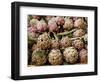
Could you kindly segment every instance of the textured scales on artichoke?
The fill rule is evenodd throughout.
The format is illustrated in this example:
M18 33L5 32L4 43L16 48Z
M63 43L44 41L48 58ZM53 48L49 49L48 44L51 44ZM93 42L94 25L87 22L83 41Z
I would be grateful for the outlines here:
M41 55L39 56L45 55L45 50L37 49L34 53L34 55Z

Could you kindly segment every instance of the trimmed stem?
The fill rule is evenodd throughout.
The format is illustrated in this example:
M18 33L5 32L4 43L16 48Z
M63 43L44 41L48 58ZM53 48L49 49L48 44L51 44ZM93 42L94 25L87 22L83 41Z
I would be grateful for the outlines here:
M71 38L71 40L82 39L82 37L77 37L75 38Z
M61 35L62 36L63 35L67 35L77 30L75 29L72 30L68 32L64 32L56 34L60 36Z
M71 38L71 40L81 39L84 38L84 35L80 37Z
M48 32L48 36L51 40L50 33L50 32Z
M56 40L58 40L58 39L57 35L53 32L52 32Z

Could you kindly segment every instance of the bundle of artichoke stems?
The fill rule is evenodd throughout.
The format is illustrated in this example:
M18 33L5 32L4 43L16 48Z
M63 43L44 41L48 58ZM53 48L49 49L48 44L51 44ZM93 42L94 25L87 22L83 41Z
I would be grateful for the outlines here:
M88 62L88 49L87 47L88 43L88 39L87 32L88 22L87 17L78 17L60 16L37 16L29 15L28 18L28 65L64 65L83 64L87 64Z

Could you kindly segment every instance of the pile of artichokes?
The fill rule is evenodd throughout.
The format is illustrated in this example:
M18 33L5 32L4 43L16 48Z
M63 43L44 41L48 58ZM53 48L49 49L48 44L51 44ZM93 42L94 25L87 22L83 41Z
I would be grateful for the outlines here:
M86 17L62 16L44 16L28 15L27 20L27 26L28 48L28 65L34 66L51 65L65 65L82 64L87 64L88 62L88 28L88 18Z

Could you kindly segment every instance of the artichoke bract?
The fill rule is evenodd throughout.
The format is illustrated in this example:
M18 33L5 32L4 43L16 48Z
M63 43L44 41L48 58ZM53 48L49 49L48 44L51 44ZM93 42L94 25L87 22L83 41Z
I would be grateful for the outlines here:
M80 19L75 20L74 25L74 27L81 28L81 29L85 29L86 27L86 23L82 18L78 18Z
M37 65L42 65L46 63L47 59L45 52L45 51L37 48L37 49L33 51L32 56L32 64Z
M66 30L71 30L73 28L74 24L72 19L67 18L66 20L65 18L65 24L64 22L63 28Z
M62 64L63 61L62 56L62 55L59 49L52 49L48 55L48 60L50 64L54 65L58 65Z
M50 42L50 38L49 38L47 33L46 32L42 34L38 37L37 43L37 47L43 49L49 49L51 44Z
M83 41L81 39L77 39L73 41L72 40L72 45L76 48L80 50L81 49L85 47L83 46L85 46Z
M80 63L86 64L88 60L87 55L88 53L86 49L82 49L79 53L79 59Z
M63 53L65 61L72 64L76 63L78 59L78 51L73 47L69 47L65 48L65 49Z

